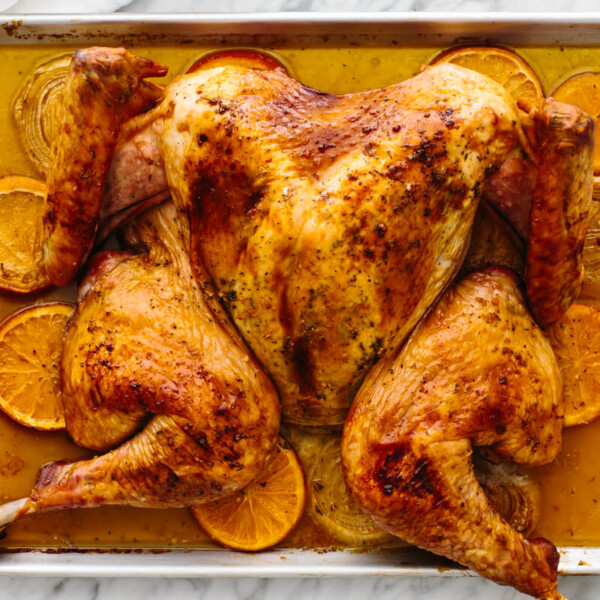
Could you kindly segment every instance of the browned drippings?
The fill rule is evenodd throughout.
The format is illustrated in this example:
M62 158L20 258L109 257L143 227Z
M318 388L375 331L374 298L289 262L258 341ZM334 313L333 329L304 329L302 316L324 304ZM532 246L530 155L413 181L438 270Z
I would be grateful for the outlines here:
M105 507L60 511L24 518L9 527L0 547L10 549L33 547L65 548L173 548L208 547L212 545L205 533L197 526L189 511ZM534 535L548 538L558 545L592 545L600 543L600 470L593 459L600 431L599 423L566 431L563 451L552 465L530 471L543 487L542 516ZM415 75L439 48L376 48L281 49L273 51L299 80L312 87L332 93L346 93L388 85ZM51 460L83 458L92 454L77 447L62 433L49 433L27 430L0 414L0 503L28 495L41 465ZM11 46L2 47L0 99L0 177L11 175L38 176L21 147L11 113L12 101L24 79L39 62L65 52L66 46ZM518 50L537 72L546 92L575 70L594 69L600 66L600 48L562 48L554 46ZM137 47L133 51L170 67L170 72L165 81L182 72L201 55L213 49L186 47ZM320 548L340 546L306 516L282 546ZM29 297L0 296L0 318L25 305L49 299L74 300L74 288Z

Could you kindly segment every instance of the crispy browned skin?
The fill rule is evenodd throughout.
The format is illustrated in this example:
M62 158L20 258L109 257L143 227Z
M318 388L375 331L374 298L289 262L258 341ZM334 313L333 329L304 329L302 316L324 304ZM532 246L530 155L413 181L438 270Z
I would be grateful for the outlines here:
M471 274L443 296L433 313L421 323L395 358L384 359L370 372L358 393L344 428L342 456L346 481L360 505L384 528L409 542L462 563L489 578L544 599L560 598L556 591L557 551L551 543L541 539L527 541L507 524L491 506L475 476L471 460L472 446L488 446L498 455L523 465L539 465L551 461L560 449L562 422L562 378L553 350L527 310L513 273L497 267Z
M357 388L368 369L383 352L400 344L453 276L463 257L484 178L520 143L516 109L504 90L477 74L448 65L431 69L402 85L341 97L305 88L280 69L264 70L244 66L210 65L171 83L162 102L154 111L127 124L133 139L153 131L164 162L168 183L177 206L189 214L192 258L205 269L243 336L275 380L287 420L307 424L341 424Z
M91 48L75 52L64 90L57 133L51 144L51 161L48 177L48 192L45 205L44 224L45 234L44 257L49 278L56 285L68 285L91 250L97 228L106 178L121 124L126 120L150 108L158 98L161 88L144 81L145 77L165 75L167 69L150 60L132 55L123 49Z
M226 495L248 484L261 470L276 442L279 424L279 402L272 383L255 362L240 339L231 336L204 301L190 267L188 254L182 246L173 205L155 208L141 218L136 230L150 252L132 257L105 255L116 267L99 277L80 305L66 337L61 367L63 398L68 431L77 443L103 452L128 438L147 422L145 429L115 450L95 459L71 464L54 463L43 469L24 513L62 507L119 504L152 507L187 506Z
M191 367L207 355L193 332L168 329L175 306L160 294L185 273L181 298L217 310L213 287L241 333L278 386L287 420L304 424L339 425L366 374L347 433L347 468L359 500L389 529L419 545L467 564L494 579L553 598L557 555L549 542L526 542L492 511L474 476L469 459L471 444L493 446L495 451L525 465L546 462L557 452L560 438L561 377L549 347L525 309L512 278L501 272L471 277L450 293L402 352L402 343L454 277L467 247L474 214L482 193L512 214L520 232L529 224L528 281L533 307L541 322L567 305L580 277L579 254L592 161L588 122L574 108L566 112L552 100L521 114L506 91L482 75L450 65L435 66L396 87L337 97L306 88L279 69L215 60L172 82L155 110L130 120L122 130L105 205L106 230L140 208L129 204L163 197L165 181L182 218L183 238L178 270L141 258L126 259L98 281L83 303L80 314L92 315L81 330L81 346L71 336L65 378L70 433L82 443L103 449L128 437L149 412L160 412L132 442L85 466L48 468L33 495L34 506L58 506L79 496L85 504L109 501L179 505L191 487L207 500L206 480L223 493L220 472L202 480L193 469L184 477L181 456L167 448L185 447L175 406L191 424L191 412L171 399L204 394L207 381ZM556 230L561 236L545 278L536 270L549 246L538 242ZM77 484L86 472L108 499ZM424 361L399 371L398 361L414 355ZM166 418L179 425L170 438L162 438ZM407 475L406 489L385 478ZM176 359L151 354L166 345ZM225 320L220 335L236 336ZM244 455L258 465L252 445ZM440 362L450 365L452 389L447 375ZM124 466L126 456L136 457L132 468ZM545 285L546 300L540 304L538 291ZM166 341L172 333L179 343L171 348ZM81 414L97 413L87 424ZM119 339L107 322L116 321ZM214 335L207 324L203 341ZM199 287L187 287L193 275ZM193 437L202 449L205 437ZM188 251L192 266L181 257Z
M177 208L189 215L192 259L206 280L214 284L239 330L277 384L286 420L306 424L341 424L363 376L384 353L398 347L455 274L467 246L474 213L483 190L526 233L533 192L538 199L548 192L549 178L559 178L569 189L544 202L560 204L555 213L533 218L531 239L570 213L585 214L587 197L575 190L582 173L591 173L591 143L577 132L577 126L550 102L543 110L553 118L539 122L537 139L528 141L520 126L521 117L511 97L499 86L481 75L448 64L430 68L411 80L389 88L344 96L330 95L304 87L280 69L267 70L251 65L228 64L225 59L177 79L167 88L163 102L153 111L126 124L110 175L123 186L111 186L109 206L127 205L127 189L135 201L156 196L162 166ZM559 291L580 275L576 244L582 232L577 231L567 245L557 246L554 261L563 265L544 286L549 303L566 307ZM533 147L557 157L556 129L580 140L571 161L555 162L560 174L546 176L525 157ZM533 262L542 260L536 246L528 252ZM550 157L540 168L550 167Z
M84 298L96 282L104 275L108 273L119 264L135 253L121 250L104 250L94 254L88 262L85 275L81 280L77 289L77 300L78 304L82 303Z
M118 140L107 179L101 214L101 226L98 232L98 237L101 242L117 228L145 210L165 200L169 195L162 157L154 139L154 133L151 128L147 131L143 131L131 141L127 131L124 132L124 139Z
M585 276L582 255L582 251L589 220L589 210L592 196L593 180L594 121L575 107L548 99L545 104L529 110L528 120L532 122L527 130L536 142L535 151L538 157L538 177L531 206L527 250L525 279L528 299L534 316L539 324L546 327L558 321L578 295Z

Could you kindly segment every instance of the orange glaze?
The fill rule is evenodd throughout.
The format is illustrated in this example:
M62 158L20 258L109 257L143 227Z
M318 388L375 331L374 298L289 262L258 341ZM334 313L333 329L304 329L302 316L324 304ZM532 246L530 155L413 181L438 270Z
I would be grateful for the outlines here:
M158 510L108 507L95 509L60 511L25 518L11 526L0 543L0 548L13 549L36 547L63 548L136 548L211 547L212 543L186 510ZM600 543L600 471L591 457L595 456L595 446L600 430L599 423L565 431L563 450L554 464L529 471L543 486L543 504L541 521L535 533L550 538L558 545L596 545ZM385 86L412 76L441 49L424 47L406 48L397 46L392 48L265 49L286 66L293 75L308 86L334 93L346 93ZM0 414L0 503L25 496L30 492L40 465L55 459L72 459L90 456L91 452L77 447L62 433L48 433L25 429ZM11 175L39 176L21 148L16 128L12 120L12 101L24 79L39 62L72 50L74 46L13 46L2 46L0 101L0 177ZM600 48L566 47L553 46L517 49L536 71L546 92L574 71L600 68ZM135 47L133 52L170 66L165 82L188 68L202 55L214 49L186 47ZM303 547L330 547L338 544L326 533L319 530L306 514L296 529L280 546ZM74 301L74 291L73 287L27 297L0 295L0 318L19 308L35 302L58 299Z

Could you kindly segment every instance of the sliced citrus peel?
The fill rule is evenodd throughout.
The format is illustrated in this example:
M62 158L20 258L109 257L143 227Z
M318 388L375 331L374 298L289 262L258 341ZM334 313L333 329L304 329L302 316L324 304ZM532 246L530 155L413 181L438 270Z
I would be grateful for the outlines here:
M590 423L600 417L600 310L583 304L576 303L571 306L563 317L548 330L549 338L564 376L564 397L565 401L564 424L567 427Z
M0 179L0 290L18 293L28 293L40 290L49 286L50 282L46 272L42 251L43 235L43 215L46 186L43 182L28 177L11 176Z
M230 50L222 50L208 53L195 60L190 67L185 70L186 73L191 73L208 67L227 66L231 65L248 67L257 69L272 70L279 68L284 69L289 75L289 69L279 59L272 55L265 52L260 52L255 50L243 49L234 49Z
M300 519L304 511L306 496L306 489L303 470L294 451L284 439L280 437L273 456L261 476L237 493L219 500L192 507L192 512L197 521L214 541L233 549L245 551L259 551L270 547L282 541L294 528Z
M68 321L74 310L73 305L55 302L29 307L12 314L0 324L0 408L11 418L25 426L41 430L57 430L65 428L60 388L59 363L62 350L62 342Z
M13 105L13 115L18 128L20 138L24 149L42 176L47 176L50 158L50 141L54 135L54 129L57 122L57 112L63 87L69 70L72 54L66 54L54 58L39 65L27 79L17 95Z
M491 78L504 87L516 99L523 97L531 97L544 98L543 87L534 71L526 61L514 52L501 47L487 46L462 46L454 48L450 48L435 57L429 64L450 63L476 71Z
M578 301L600 307L600 201L594 198L590 205L590 219L584 243L583 254L582 258L585 269L585 280Z
M559 102L575 105L594 119L595 125L595 137L594 170L595 175L600 175L600 72L590 71L575 74L556 87L550 95Z

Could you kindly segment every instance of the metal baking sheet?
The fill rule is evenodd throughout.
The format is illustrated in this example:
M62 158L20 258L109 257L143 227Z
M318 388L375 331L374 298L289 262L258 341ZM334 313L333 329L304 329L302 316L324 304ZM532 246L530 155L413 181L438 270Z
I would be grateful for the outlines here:
M594 13L496 13L474 14L446 13L359 13L190 14L170 15L155 14L76 15L2 15L6 20L0 21L0 44L75 44L84 46L94 44L146 44L150 42L214 47L241 46L375 46L398 45L446 46L463 43L481 43L509 45L600 45L600 12ZM34 551L0 554L0 575L105 577L278 577L443 576L470 576L474 573L434 555L417 550L357 552L349 551L318 552L297 549L268 551L255 554L238 553L226 550L204 550L122 553L69 551L57 553ZM600 575L600 548L563 547L558 573L568 575Z
M0 15L7 19L0 22L0 44L44 43L142 44L150 41L167 43L198 44L212 47L222 45L254 46L351 45L432 45L445 46L462 43L515 44L599 45L600 41L600 12L571 14L563 13L367 13L307 13L167 14L123 14L72 16L66 15Z
M124 554L89 552L83 553L71 552L47 554L40 551L0 554L0 575L15 576L96 577L341 577L383 576L438 577L478 576L473 572L432 554L421 551L354 552L348 551L317 552L296 549L277 551L263 551L254 555L224 550L171 551L159 553L130 553ZM600 575L600 548L560 548L559 575Z

